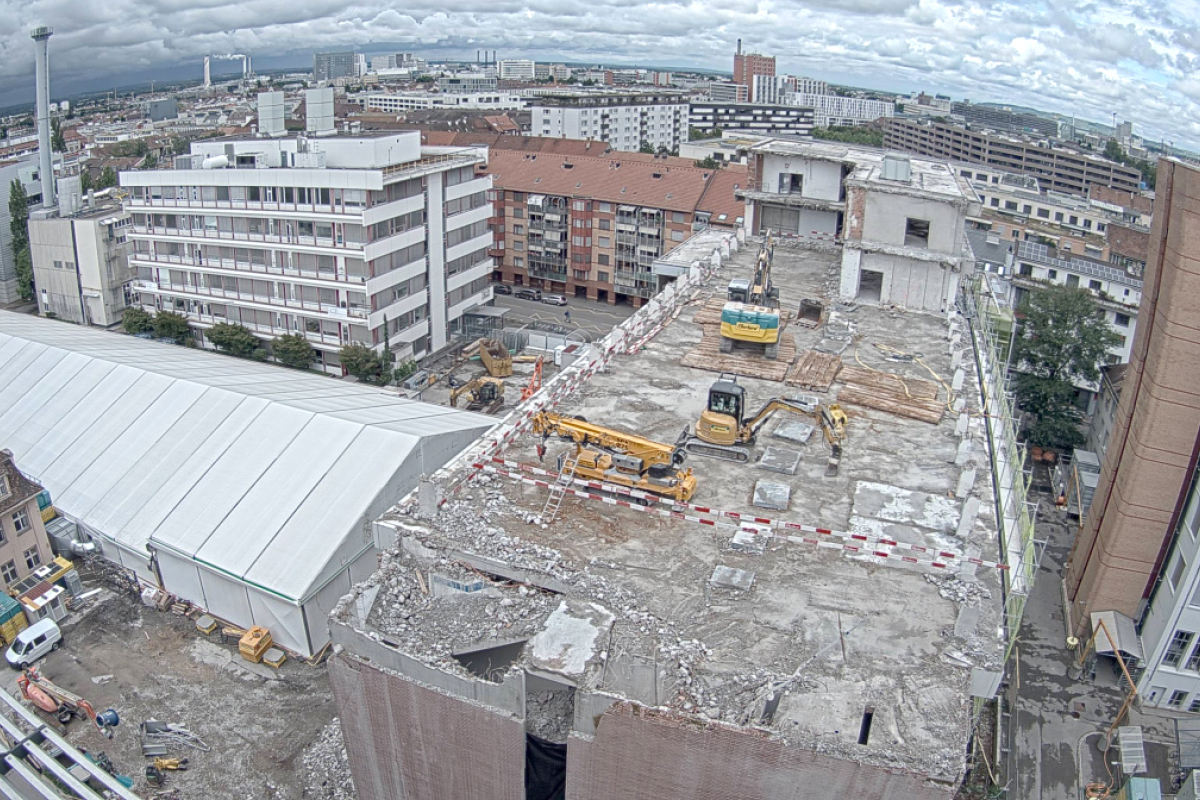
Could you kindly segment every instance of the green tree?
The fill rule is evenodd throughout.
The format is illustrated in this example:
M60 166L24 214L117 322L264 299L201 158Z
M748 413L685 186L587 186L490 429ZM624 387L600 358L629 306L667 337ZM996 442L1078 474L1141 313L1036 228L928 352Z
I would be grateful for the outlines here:
M394 380L398 383L402 382L417 371L418 367L417 362L411 359L407 359L395 367L393 374Z
M8 207L10 215L10 229L19 294L23 300L32 300L35 296L32 265L28 233L28 220L29 216L28 197L23 184L19 179L15 178L11 181Z
M832 126L825 128L813 128L812 133L813 138L817 139L859 144L878 147L882 147L884 142L883 133L878 129L862 126Z
M714 170L722 168L722 162L709 155L703 159L694 161L694 166L698 168Z
M1013 363L1017 370L1016 389L1022 408L1032 416L1033 422L1026 435L1031 444L1046 447L1073 447L1082 443L1083 437L1077 428L1082 417L1074 402L1076 383L1095 383L1099 378L1099 370L1108 350L1120 344L1120 336L1110 328L1092 293L1086 289L1062 286L1051 286L1031 292L1019 311L1020 326L1013 354Z
M105 166L100 175L97 184L97 189L104 189L117 186L118 182L116 173L111 166Z
M642 141L641 145L638 152L643 153L654 154L656 151L654 147L647 141Z
M81 190L86 193L90 190L95 188L90 172L85 169L81 173Z
M416 80L417 83L424 84L432 83L436 80L432 75L420 75Z
M152 153L146 155L142 162L141 167L144 169L155 169L158 165L158 160L156 155Z
M383 361L380 356L367 346L357 343L352 343L342 347L339 354L342 365L348 374L366 383L380 384L386 382L383 377Z
M67 148L66 146L65 137L60 121L57 117L52 120L52 139L51 146L53 152L65 153Z
M129 334L147 333L154 330L154 318L151 313L139 307L131 306L125 310L122 319L122 328Z
M170 138L170 144L171 152L175 155L180 155L185 154L189 151L190 141L187 137L175 135Z
M28 301L35 299L35 290L30 247L28 244L14 252L14 265L18 283L18 291L22 300Z
M164 311L157 314L153 320L153 331L158 338L174 340L178 344L183 344L193 337L186 316L174 312Z
M281 364L292 368L303 369L308 369L314 360L314 352L312 347L302 334L297 333L282 336L275 338L272 343L272 349L276 361Z
M1125 163L1126 155L1124 151L1116 140L1111 139L1107 141L1103 154L1104 158L1121 163Z
M263 360L266 354L259 339L245 326L235 323L224 322L215 324L205 333L206 337L217 349L238 357Z

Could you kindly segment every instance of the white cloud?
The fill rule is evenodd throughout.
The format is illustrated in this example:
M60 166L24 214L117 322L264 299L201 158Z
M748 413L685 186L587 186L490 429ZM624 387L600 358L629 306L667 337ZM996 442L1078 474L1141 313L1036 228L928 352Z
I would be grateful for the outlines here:
M1000 100L1098 120L1131 119L1142 134L1194 145L1200 142L1200 94L1195 73L1200 65L1200 34L1194 1L1167 3L1154 0L730 0L714 6L689 0L417 0L399 7L389 0L113 0L85 3L73 0L0 0L0 97L15 102L32 95L33 49L27 31L41 23L57 29L51 44L54 81L195 62L208 53L248 52L256 58L307 49L370 48L372 42L404 43L431 56L473 57L476 48L498 49L502 55L730 69L735 39L742 38L747 49L777 55L781 70L894 90L935 89L977 101Z

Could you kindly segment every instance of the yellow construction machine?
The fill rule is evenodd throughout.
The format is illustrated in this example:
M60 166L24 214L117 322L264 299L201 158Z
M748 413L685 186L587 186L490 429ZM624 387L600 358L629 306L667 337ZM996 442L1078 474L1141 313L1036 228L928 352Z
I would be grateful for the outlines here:
M770 234L759 251L752 279L732 279L727 290L727 301L722 308L720 331L720 349L723 354L732 352L737 342L763 346L764 357L774 360L778 355L781 317L779 312L778 289L772 285L771 276L774 244Z
M695 426L694 436L687 439L684 448L689 453L745 463L749 461L752 453L748 445L753 445L760 429L777 411L785 411L810 418L816 421L831 449L826 476L836 475L846 434L847 416L838 404L823 405L819 403L779 397L769 400L754 414L747 417L745 390L737 381L737 375L725 373L710 387L706 407Z
M497 377L480 376L450 391L450 404L456 408L459 398L466 394L467 398L466 409L470 411L482 411L486 413L493 413L502 406L505 387L505 382Z
M580 417L569 417L540 410L532 419L533 431L543 437L543 444L539 446L539 456L544 455L544 443L551 435L575 442L577 448L572 456L565 454L559 458L559 472L568 477L578 476L585 479L603 482L652 493L683 502L689 501L696 490L696 480L691 469L681 468L686 456L682 447L658 442L633 434L593 424Z

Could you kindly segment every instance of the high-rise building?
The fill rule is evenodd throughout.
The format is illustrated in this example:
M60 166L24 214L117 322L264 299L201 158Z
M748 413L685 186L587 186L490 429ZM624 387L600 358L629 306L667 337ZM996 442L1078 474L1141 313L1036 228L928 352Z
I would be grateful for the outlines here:
M813 108L815 116L815 123L818 127L863 125L881 118L890 117L894 115L894 103L890 102L828 94L795 92L786 95L785 101L796 105Z
M683 94L660 93L652 94L630 93L581 93L546 95L533 101L531 132L536 136L579 139L594 139L608 143L613 149L635 151L647 145L656 150L674 151L687 139L689 110L688 97Z
M186 314L202 341L204 330L219 322L240 323L266 341L283 334L303 334L317 351L319 368L340 373L339 349L354 342L381 350L386 342L398 359L417 358L444 348L467 312L491 299L487 193L491 180L475 170L486 159L486 151L422 147L418 131L375 135L317 135L307 139L228 139L193 142L190 156L178 158L174 169L121 173L121 185L130 191L132 262L139 272L134 287L144 308Z
M806 137L810 135L814 124L813 109L795 105L780 105L733 103L697 100L690 103L689 128L707 132L715 129L748 131L757 133L779 135L783 134Z
M1200 299L1200 273L1192 244L1200 237L1200 206L1192 198L1200 196L1200 169L1168 158L1159 161L1154 215L1145 274L1145 293L1138 316L1131 360L1122 380L1121 394L1098 485L1064 573L1070 631L1086 643L1103 618L1109 634L1121 639L1116 645L1128 658L1144 704L1200 713L1200 570L1200 489L1197 478L1200 431L1200 338L1195 333L1195 310ZM1100 633L1096 650L1111 650L1106 634Z
M344 52L318 53L313 55L313 80L318 82L356 77L358 66L356 55L352 50Z
M502 80L533 81L535 77L535 62L531 60L515 59L517 60L500 60L497 64L498 78Z
M747 87L738 83L723 81L718 81L708 84L709 97L712 102L733 103L748 103L749 91Z
M734 58L733 73L733 82L746 86L751 102L757 102L758 98L754 94L754 76L774 76L776 72L776 61L774 56L766 56L759 54L743 53L740 38Z

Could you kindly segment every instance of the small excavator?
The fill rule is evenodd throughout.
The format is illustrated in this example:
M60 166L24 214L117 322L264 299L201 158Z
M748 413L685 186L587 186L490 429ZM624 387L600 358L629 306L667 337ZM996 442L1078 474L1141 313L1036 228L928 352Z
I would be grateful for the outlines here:
M480 376L450 391L450 402L452 407L456 407L460 398L465 394L467 399L466 411L480 411L491 414L498 410L502 406L505 387L505 383L502 379L486 376Z
M785 411L814 419L819 425L831 449L831 454L827 465L826 476L836 475L840 461L842 445L846 437L847 416L838 404L823 405L779 397L769 400L752 417L745 414L746 400L744 387L738 384L736 375L724 372L710 388L706 407L695 426L694 436L686 436L684 449L690 453L744 463L749 462L752 452L748 446L753 444L762 426L778 411Z
M64 725L76 717L88 717L106 738L112 739L114 735L114 728L119 725L120 720L116 711L112 709L99 712L84 698L55 684L41 674L37 667L31 667L21 672L17 679L18 686L24 698L43 711L54 716Z
M727 301L722 308L719 345L721 353L731 353L738 342L763 346L764 357L774 360L778 357L781 316L779 310L778 289L772 285L771 276L774 244L769 233L758 254L752 279L732 279L727 290Z
M564 455L559 458L559 472L569 477L575 476L644 491L686 503L696 490L696 479L691 470L681 468L687 454L680 446L661 443L633 434L593 424L580 417L569 417L541 410L532 417L533 432L544 437L538 447L539 458L545 454L545 442L551 435L575 442L576 450L573 456Z

